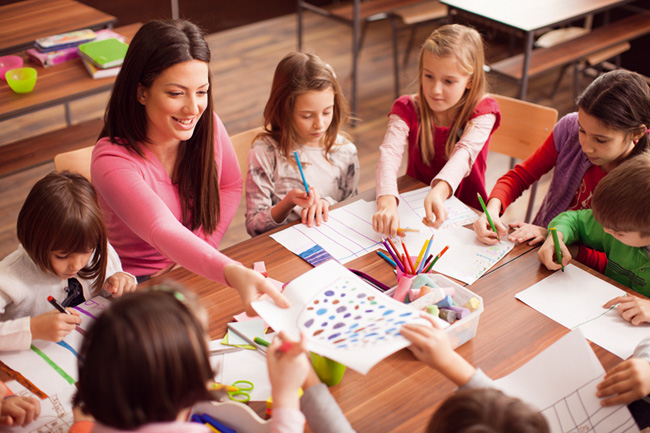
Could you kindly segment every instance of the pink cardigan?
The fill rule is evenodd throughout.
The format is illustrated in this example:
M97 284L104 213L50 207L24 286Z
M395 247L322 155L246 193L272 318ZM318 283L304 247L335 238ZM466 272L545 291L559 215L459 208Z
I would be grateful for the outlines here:
M217 248L238 207L242 189L242 178L234 149L223 124L215 113L215 157L219 178L221 218L216 230L208 236L200 229L192 232L181 223L181 208L178 189L167 175L163 166L154 155L144 148L145 158L131 152L126 147L112 143L108 138L101 138L94 148L91 166L92 182L96 189L107 226L110 241L120 257L124 270L137 276L149 275L174 263L178 264L197 274L218 282L225 283L223 271L225 266L235 262L219 252Z

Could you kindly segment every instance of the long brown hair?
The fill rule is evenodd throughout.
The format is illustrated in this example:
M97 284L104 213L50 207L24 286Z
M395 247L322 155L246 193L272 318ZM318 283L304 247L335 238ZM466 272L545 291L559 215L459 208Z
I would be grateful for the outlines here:
M292 121L296 98L301 94L311 91L321 91L331 88L334 93L334 101L332 121L324 135L323 141L326 159L330 150L334 145L340 128L347 120L349 113L348 106L332 68L324 62L315 54L293 52L286 55L278 64L275 71L269 98L264 110L264 125L265 131L259 134L257 138L268 137L274 139L281 155L292 161L289 157L293 144L297 142L297 136Z
M445 146L445 156L450 156L457 141L457 134L464 129L475 108L486 92L486 79L484 69L484 49L481 36L475 29L458 24L452 24L437 28L427 39L421 49L418 70L418 87L420 122L419 138L423 161L429 165L435 155L433 132L433 115L424 95L422 80L424 69L423 63L424 53L428 52L437 57L452 57L456 59L460 67L470 78L471 86L452 109L458 113L451 127Z
M104 126L99 137L109 137L113 143L124 146L144 158L145 154L141 143L147 142L147 119L145 109L137 100L138 86L150 87L154 81L164 70L178 63L194 60L199 60L207 63L209 84L206 110L198 121L191 138L181 143L172 177L179 189L182 213L182 223L193 231L200 227L209 234L215 230L220 217L220 206L217 168L215 163L213 107L209 66L211 56L209 47L198 27L190 22L182 20L159 20L146 23L138 31L131 42L119 74L116 79L104 117Z
M190 292L163 286L147 291L131 292L113 301L91 326L82 344L79 355L79 370L78 393L74 400L88 413L103 424L121 430L134 430L149 423L174 421L181 410L187 409L199 401L211 399L206 384L215 377L210 362L204 325L197 315L198 303Z
M54 273L50 260L50 254L54 251L61 251L67 254L93 252L90 263L78 272L79 276L85 279L95 279L92 289L97 294L103 286L106 276L107 256L108 252L107 232L95 191L89 181L81 175L65 171L60 173L53 172L38 181L30 191L19 213L17 224L17 237L32 261L45 272Z

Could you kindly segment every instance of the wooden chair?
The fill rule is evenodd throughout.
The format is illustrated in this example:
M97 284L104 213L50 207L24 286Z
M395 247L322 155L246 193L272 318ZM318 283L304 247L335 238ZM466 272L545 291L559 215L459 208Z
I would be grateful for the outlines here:
M558 116L558 111L552 108L500 95L492 94L491 96L499 103L501 115L501 124L492 136L490 143L490 151L501 153L520 160L526 159L530 155L543 143L552 131ZM525 221L530 222L532 214L537 187L537 183L531 186L531 191L526 214Z
M83 148L58 154L54 158L55 171L60 172L66 170L81 174L89 180L91 180L90 169L92 152L95 145Z
M245 188L248 165L247 160L247 156L255 137L264 130L262 127L256 127L231 136L230 138L236 153L243 179L243 183L242 194L245 194Z
M353 34L352 43L352 68L350 105L352 115L357 115L357 103L358 59L365 28L368 23L388 18L390 13L395 9L429 0L354 0L335 4L323 7L313 4L306 0L297 0L298 44L298 50L302 52L303 24L303 10L308 10L320 15L346 24L352 27Z

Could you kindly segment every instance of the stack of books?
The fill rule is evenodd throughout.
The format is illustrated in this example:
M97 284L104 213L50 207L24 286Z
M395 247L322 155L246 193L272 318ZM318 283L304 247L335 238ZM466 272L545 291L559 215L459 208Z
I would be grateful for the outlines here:
M110 38L115 38L123 42L127 39L126 38L110 29L104 29L94 32L88 29L58 35L50 36L36 40L33 48L27 49L26 54L30 60L46 68L80 57L78 49L79 45L86 42L102 40Z
M110 38L91 42L79 45L78 49L82 62L90 74L95 79L116 76L119 72L128 48L127 44L115 38Z

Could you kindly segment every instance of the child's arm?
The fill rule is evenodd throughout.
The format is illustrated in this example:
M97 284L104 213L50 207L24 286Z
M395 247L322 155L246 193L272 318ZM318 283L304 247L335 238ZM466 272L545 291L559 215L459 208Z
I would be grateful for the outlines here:
M439 371L458 386L462 386L468 383L470 379L474 376L477 369L451 348L447 335L438 326L431 315L422 312L421 316L431 322L432 326L416 324L408 324L403 326L400 331L401 335L412 343L411 350L418 359L433 368Z
M397 197L399 193L397 186L397 174L401 166L404 150L407 144L410 130L406 122L398 114L390 114L387 129L380 149L380 155L376 170L376 183L377 211L373 217L373 229L377 232L393 237L404 234L397 231L399 224L399 217L397 213Z
M633 295L626 296L616 297L602 306L607 309L612 307L618 304L617 309L621 316L626 320L630 322L634 325L639 325L643 323L650 322L650 300L641 298L641 297Z
M298 391L304 383L311 366L305 352L305 342L303 338L297 342L289 340L284 332L280 332L272 342L267 353L267 358L269 374L272 390L273 406L274 410L281 408L286 408L298 410L300 409Z
M547 267L547 269L555 271L569 264L572 258L572 256L564 241L564 233L558 228L557 233L562 255L562 263L557 263L556 250L554 240L552 236L547 236L546 240L538 251L538 260Z
M6 387L0 381L0 425L5 426L25 426L37 419L41 411L40 401L34 397L11 396L5 397Z
M30 318L30 328L33 341L36 339L57 342L61 341L67 335L74 330L76 325L81 324L81 318L79 312L71 308L66 308L70 314L61 313L55 310L49 311L40 315Z
M609 406L621 404L628 404L650 394L650 362L647 360L633 357L623 362L615 367L606 374L603 381L597 387L597 396L604 399L600 402L602 406Z

